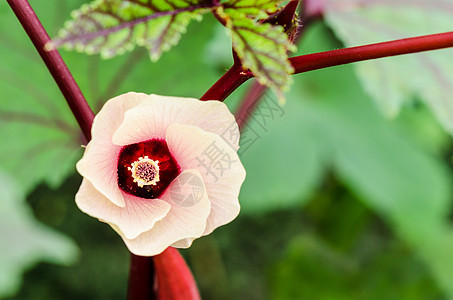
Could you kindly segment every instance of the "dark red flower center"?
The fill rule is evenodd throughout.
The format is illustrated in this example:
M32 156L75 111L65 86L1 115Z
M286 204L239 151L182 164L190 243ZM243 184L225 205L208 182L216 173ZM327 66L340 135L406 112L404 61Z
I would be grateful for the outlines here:
M164 140L153 139L148 141L127 145L122 148L119 155L117 171L118 177L118 186L125 192L140 197L150 199L158 198L175 178L180 174L180 168L176 161L170 153L167 145Z

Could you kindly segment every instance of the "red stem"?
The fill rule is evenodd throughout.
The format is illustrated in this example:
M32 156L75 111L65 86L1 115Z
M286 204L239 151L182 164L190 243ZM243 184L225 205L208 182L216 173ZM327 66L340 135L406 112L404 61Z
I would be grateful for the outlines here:
M293 57L289 59L293 66L296 74L329 67L367 60L399 55L407 54L453 47L453 32L442 33L416 37L354 47L335 50ZM257 84L252 87L257 91L251 91L245 97L249 99L241 104L236 114L240 127L244 126L247 120L248 116L256 105L259 99L256 98L264 92L261 87ZM223 83L222 78L208 91L212 94L218 94L217 89L222 91L222 95L226 95L225 98L241 85L231 82ZM231 75L230 78L235 78Z
M434 34L385 42L329 51L299 56L290 58L290 60L295 70L295 74L301 73L324 68L361 61L386 57L413 53L439 49L453 47L453 32Z
M199 100L216 100L223 101L235 90L241 85L253 76L250 72L244 71L241 65L237 63L235 63Z
M57 50L45 51L44 47L50 40L49 36L40 22L27 0L6 0L16 15L47 67L61 91L76 119L87 141L91 140L91 126L94 115L78 86Z
M152 300L156 299L156 296L153 285L154 285L154 266L152 257L148 257L138 256L131 253L131 264L129 276L129 283L127 299L130 300Z

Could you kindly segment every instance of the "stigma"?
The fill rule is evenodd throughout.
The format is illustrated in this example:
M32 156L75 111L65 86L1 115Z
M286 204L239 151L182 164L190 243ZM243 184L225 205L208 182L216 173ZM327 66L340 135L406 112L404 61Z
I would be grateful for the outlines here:
M139 187L155 185L160 181L159 174L159 164L158 166L159 161L150 159L147 155L143 157L139 157L139 159L131 163L131 167L128 167L128 170L131 171L133 180Z

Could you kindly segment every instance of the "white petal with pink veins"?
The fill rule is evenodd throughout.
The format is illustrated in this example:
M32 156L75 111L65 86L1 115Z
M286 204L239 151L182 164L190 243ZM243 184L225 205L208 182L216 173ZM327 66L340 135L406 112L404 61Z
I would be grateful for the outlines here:
M158 199L145 199L126 194L124 195L125 201L125 207L119 207L108 200L104 195L94 188L88 180L84 179L76 196L76 203L80 210L107 223L116 225L123 235L131 239L135 238L140 234L152 228L156 222L164 218L170 210L171 205L165 201Z
M172 124L167 131L166 140L170 151L175 158L182 169L197 169L201 173L211 204L211 210L205 230L204 235L213 231L214 229L231 221L238 215L240 208L238 197L241 185L245 178L245 170L241 163L235 150L220 137L214 133L208 132L194 126L177 124Z
M238 148L239 132L235 119L224 103L217 101L202 101L195 99L189 98L167 97L155 95L150 95L150 97L132 109L128 110L125 115L122 123L113 135L113 142L118 145L123 145L132 144L148 140L154 138L164 139L168 126L174 123L193 125L201 128L207 131L215 133L221 136L236 149Z
M117 159L121 147L117 146L112 143L112 136L115 131L122 122L124 114L127 110L137 105L148 97L148 95L139 93L128 93L123 95L116 97L107 102L94 119L92 127L92 139L88 144L83 156L76 166L79 173L93 184L95 188L107 197L111 201L118 206L124 207L125 203L121 192L118 187L117 180Z
M154 227L148 231L141 234L137 237L133 239L129 239L120 231L116 228L131 252L137 255L150 256L159 254L170 245L185 238L198 238L204 233L207 219L210 212L210 204L204 184L201 176L197 170L186 170L181 173L171 184L168 189L160 198L171 205L171 209L163 219L155 223Z

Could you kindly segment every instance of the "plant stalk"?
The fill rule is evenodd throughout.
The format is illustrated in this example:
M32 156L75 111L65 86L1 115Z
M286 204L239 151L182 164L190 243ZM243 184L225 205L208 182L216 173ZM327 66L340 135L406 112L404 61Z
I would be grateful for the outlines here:
M154 284L154 266L152 257L148 257L138 256L131 253L131 257L129 278L129 282L127 300L152 300L157 299L153 286Z
M366 45L297 56L289 59L295 70L295 74L356 62L387 57L429 51L453 47L453 31L444 33L434 34L397 40ZM239 71L242 67L235 63L202 97L203 100L215 99L223 101L236 89L247 80L254 76L250 72L244 71ZM237 114L242 115L246 109L249 112L250 103L256 104L256 100L243 104L244 105ZM261 93L254 93L255 96ZM245 123L240 125L244 126Z
M251 73L243 70L242 66L238 63L234 63L232 67L216 82L214 84L199 100L216 100L223 101L235 90L241 85L249 79L253 77Z
M6 0L17 17L45 64L61 91L77 121L87 141L91 140L91 126L94 118L94 114L85 99L81 91L63 60L57 50L46 51L44 47L50 40L50 38L33 10L27 0Z
M294 74L335 66L356 62L380 58L414 53L453 47L453 32L442 33L402 39L366 45L316 53L289 58L295 70Z

